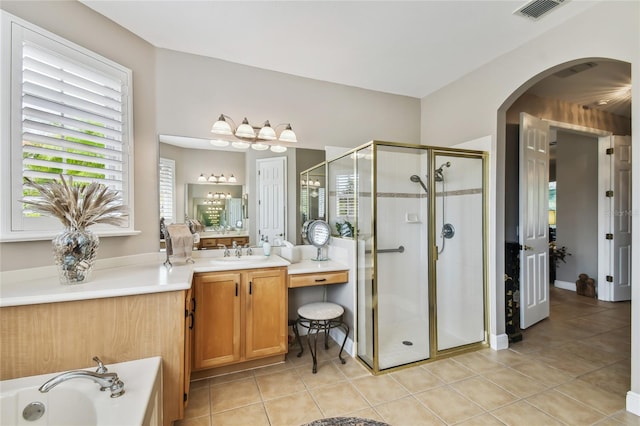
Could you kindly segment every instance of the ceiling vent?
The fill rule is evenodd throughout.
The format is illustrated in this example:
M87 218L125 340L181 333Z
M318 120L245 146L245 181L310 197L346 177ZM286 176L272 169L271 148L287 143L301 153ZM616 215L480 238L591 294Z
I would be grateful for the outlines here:
M528 18L533 20L537 20L552 10L561 5L569 1L570 0L532 0L520 8L515 11L514 14Z
M564 69L554 73L555 76L561 78L566 78L587 70L597 66L598 64L594 62L585 62L587 63L578 64L573 66L569 68Z

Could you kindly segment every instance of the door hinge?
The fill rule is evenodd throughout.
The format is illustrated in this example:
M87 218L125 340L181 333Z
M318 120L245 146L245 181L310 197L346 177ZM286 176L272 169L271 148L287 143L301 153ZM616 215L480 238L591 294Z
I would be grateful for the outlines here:
M189 394L185 393L183 395L183 402L186 402L188 399L188 395Z
M614 194L613 190L608 190L607 192L606 190L605 196L608 197L613 197L614 195Z
M613 276L609 275L606 276L606 281L609 282L613 282Z
M613 240L613 234L611 233L607 233L606 235L606 239L609 240Z
M608 155L612 155L614 152L614 148L607 148L606 150L606 154Z

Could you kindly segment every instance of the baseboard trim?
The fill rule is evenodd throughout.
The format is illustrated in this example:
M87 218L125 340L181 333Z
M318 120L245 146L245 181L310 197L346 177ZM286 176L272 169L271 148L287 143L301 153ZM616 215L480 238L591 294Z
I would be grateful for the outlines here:
M343 330L339 328L334 328L330 330L329 336L337 343L340 344L342 343L345 337L345 334ZM355 357L354 348L354 343L351 338L347 338L347 341L345 342L344 351L348 353L351 357Z
M636 393L628 390L626 398L626 410L640 417L640 393Z
M576 290L576 284L574 283L564 281L556 280L555 279L554 286L557 288L573 291L575 292Z
M507 334L502 334L496 335L491 333L489 337L490 341L490 347L494 350L499 350L508 349L509 345L509 341L508 336Z

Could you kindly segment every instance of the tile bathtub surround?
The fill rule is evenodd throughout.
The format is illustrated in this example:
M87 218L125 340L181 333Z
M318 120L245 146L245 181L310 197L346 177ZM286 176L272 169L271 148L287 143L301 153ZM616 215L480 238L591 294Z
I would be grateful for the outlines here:
M343 366L336 357L340 347L333 341L329 351L319 350L318 374L311 374L311 359L307 346L301 359L296 357L297 349L292 349L284 364L193 382L190 404L182 421L176 422L176 426L246 425L297 426L322 418L339 417L367 418L396 426L411 425L610 425L640 425L640 417L625 412L625 397L630 385L630 304L598 302L569 291L551 288L551 317L524 331L524 339L504 351L482 350L374 377L355 360L349 358Z

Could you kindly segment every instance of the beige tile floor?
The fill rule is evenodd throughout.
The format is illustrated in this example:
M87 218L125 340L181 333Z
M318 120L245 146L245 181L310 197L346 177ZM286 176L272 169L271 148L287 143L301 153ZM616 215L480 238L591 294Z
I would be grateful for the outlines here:
M607 303L577 295L573 292L551 288L551 317L525 331L523 340L502 351L482 350L378 376L372 376L355 360L349 358L344 366L337 359L338 346L334 343L328 352L320 351L318 373L311 374L311 359L307 347L302 358L297 358L293 349L284 364L193 382L190 404L182 421L176 422L176 426L243 425L300 425L323 417L354 416L383 421L395 426L440 425L640 425L640 418L625 411L625 395L630 386L630 303Z

